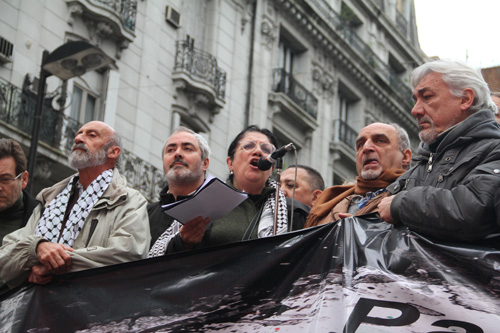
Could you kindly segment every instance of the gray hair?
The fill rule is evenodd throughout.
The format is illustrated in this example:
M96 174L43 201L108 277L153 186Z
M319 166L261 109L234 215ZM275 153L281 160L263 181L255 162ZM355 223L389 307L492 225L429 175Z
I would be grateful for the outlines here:
M399 125L395 123L394 123L387 124L391 126L396 130L398 138L398 146L399 148L402 153L407 149L411 150L409 135L405 129ZM410 167L409 163L405 168L403 165L403 169L407 169L407 171Z
M424 64L413 70L411 78L411 85L413 90L427 74L434 72L442 75L443 81L449 86L451 94L456 97L462 97L465 89L469 88L473 90L475 97L470 109L473 112L483 109L488 109L495 113L495 105L492 100L490 95L490 91L487 84L479 71L462 62L448 59L440 59L442 60L431 61Z
M162 156L163 156L165 149L165 147L168 141L172 135L182 132L186 132L192 134L197 140L199 144L201 152L201 156L202 160L209 157L211 153L210 147L204 137L199 134L188 128L183 126L179 126L172 131L169 137L165 142L162 149Z
M500 99L500 92L499 92L493 91L495 92L491 92L491 97L497 97L495 98ZM494 102L494 103L497 107L497 110L495 112L496 115L498 115L500 110L499 109L498 105L496 105L498 104Z
M398 138L398 143L400 151L403 152L407 149L411 149L409 136L407 132L404 128L399 125L395 123L393 123L387 124L391 126L396 130Z
M122 139L120 135L114 130L112 130L107 143L103 146L103 150L105 151L109 148L113 146L117 146L119 147L121 152L118 156L115 161L115 166L117 167L121 164L123 150L122 145Z

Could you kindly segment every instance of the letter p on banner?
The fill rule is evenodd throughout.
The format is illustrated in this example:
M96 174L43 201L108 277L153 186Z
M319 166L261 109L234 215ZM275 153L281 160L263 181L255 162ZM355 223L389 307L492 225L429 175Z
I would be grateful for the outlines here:
M420 316L418 309L408 304L396 302L360 298L353 310L343 330L344 333L354 333L362 323L372 324L380 326L403 326L408 325L418 320ZM377 307L382 308L395 309L401 311L401 316L394 318L388 318L372 317L368 316L371 310Z

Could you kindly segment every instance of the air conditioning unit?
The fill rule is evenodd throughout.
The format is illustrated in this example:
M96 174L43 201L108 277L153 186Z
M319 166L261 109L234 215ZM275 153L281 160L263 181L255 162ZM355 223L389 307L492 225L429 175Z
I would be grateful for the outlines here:
M180 13L171 7L167 5L166 9L165 20L176 28L179 28L180 24Z
M13 50L14 45L2 37L0 37L0 61L3 62L12 62L12 58Z

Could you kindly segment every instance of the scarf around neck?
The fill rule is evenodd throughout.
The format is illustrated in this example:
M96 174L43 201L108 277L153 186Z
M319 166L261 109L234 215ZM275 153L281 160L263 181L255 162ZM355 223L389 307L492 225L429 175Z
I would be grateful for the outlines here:
M81 194L72 208L63 229L64 217L71 195L77 186L75 176L70 179L67 186L53 199L44 211L36 229L36 234L42 236L50 242L59 243L72 246L79 233L82 229L87 217L94 206L101 197L111 182L113 175L113 170L109 169L100 174Z
M334 207L342 200L350 195L355 194L363 195L369 192L374 192L382 188L385 188L395 181L401 175L406 172L406 170L400 169L386 169L377 179L371 180L365 180L358 177L356 179L356 184L334 186L327 189L319 196L314 206L311 210L306 222L305 228L316 226L323 218L327 216Z

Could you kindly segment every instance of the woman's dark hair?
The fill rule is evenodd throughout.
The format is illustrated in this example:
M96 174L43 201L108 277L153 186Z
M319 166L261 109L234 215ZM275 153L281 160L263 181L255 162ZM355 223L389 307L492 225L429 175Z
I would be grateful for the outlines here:
M234 157L234 155L239 142L245 135L246 133L251 132L258 132L263 134L267 136L271 144L273 144L276 148L278 144L277 140L270 130L263 128L258 127L260 126L255 125L251 125L239 133L231 143L228 149L228 155L232 160Z

